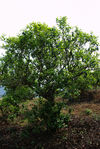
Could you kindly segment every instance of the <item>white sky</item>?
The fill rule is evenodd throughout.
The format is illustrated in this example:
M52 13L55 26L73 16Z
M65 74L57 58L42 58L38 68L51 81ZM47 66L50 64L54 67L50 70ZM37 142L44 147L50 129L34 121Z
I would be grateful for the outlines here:
M99 42L100 40L100 0L0 0L0 37L3 33L6 34L8 35L6 36L14 36L22 29L28 24L34 21L44 22L49 25L55 25L56 21L56 18L62 16L67 16L68 18L68 22L69 22L71 26L77 26L86 32L91 32L92 30L94 34L99 37ZM4 50L0 49L0 55L4 52L2 51Z

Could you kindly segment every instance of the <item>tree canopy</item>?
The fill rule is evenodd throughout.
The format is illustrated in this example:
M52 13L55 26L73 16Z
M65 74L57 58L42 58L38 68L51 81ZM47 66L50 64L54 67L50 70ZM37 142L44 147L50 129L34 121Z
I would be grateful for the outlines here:
M6 53L4 57L0 59L0 71L1 85L5 86L8 93L15 92L20 88L25 88L28 90L28 94L32 93L36 96L45 98L50 101L54 101L55 96L61 92L68 95L67 97L74 92L75 93L79 92L83 88L89 88L95 79L93 73L95 68L97 68L99 64L98 54L97 52L99 49L99 44L96 36L91 33L89 34L84 32L77 27L71 27L67 22L67 17L56 18L57 26L53 27L49 27L48 25L34 22L28 25L15 37L9 37L1 36L3 42L4 40L3 48L5 49Z

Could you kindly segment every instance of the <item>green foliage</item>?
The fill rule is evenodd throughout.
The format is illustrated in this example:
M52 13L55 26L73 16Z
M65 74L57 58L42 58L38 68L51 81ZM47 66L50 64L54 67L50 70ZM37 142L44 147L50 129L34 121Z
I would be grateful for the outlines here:
M20 86L22 87L17 87L15 91L13 92L12 90L8 90L7 93L8 94L4 97L2 99L0 102L0 109L2 113L2 116L6 119L10 119L8 120L12 119L11 120L15 118L18 114L20 109L20 105L19 107L20 103L21 103L27 99L28 101L28 99L32 99L33 95L33 91L31 90L32 89L26 86Z
M13 98L14 98L18 101L20 102L31 99L35 96L34 95L33 91L30 87L26 86L22 85L24 86L20 86L16 87L15 91L13 92L12 90L8 90L7 92L8 96L9 94L13 96Z
M95 81L93 83L94 88L99 88L100 86L100 66L98 66L93 73L93 75L95 79Z
M42 99L41 98L32 109L31 111L27 111L26 113L26 117L28 120L29 124L33 125L34 126L34 130L32 131L37 131L37 132L45 130L49 131L56 130L58 128L66 127L70 118L70 115L68 114L63 114L62 115L61 110L64 106L64 104L62 103L57 103L53 105L49 102Z
M91 109L87 109L84 111L86 115L88 115L92 114L92 110Z
M16 117L18 114L19 110L19 106L16 100L11 96L5 96L7 97L3 97L3 98L0 102L0 111L1 109L3 119L8 120L6 119L10 120L13 120L15 117L16 119Z
M56 18L57 27L49 27L45 24L37 23L34 22L26 26L26 27L20 34L15 37L8 37L2 36L1 38L4 42L3 47L6 51L6 55L0 60L1 80L1 84L6 87L7 90L11 90L12 92L16 92L16 89L25 86L29 87L36 96L42 97L53 101L55 96L58 94L58 90L63 91L63 95L67 94L67 97L72 96L76 98L79 94L82 89L92 88L91 87L95 81L95 74L93 77L93 71L98 65L98 56L97 52L99 48L99 44L96 37L92 33L88 34L83 32L77 27L71 27L67 22L67 17ZM74 93L75 91L75 95L73 95Z

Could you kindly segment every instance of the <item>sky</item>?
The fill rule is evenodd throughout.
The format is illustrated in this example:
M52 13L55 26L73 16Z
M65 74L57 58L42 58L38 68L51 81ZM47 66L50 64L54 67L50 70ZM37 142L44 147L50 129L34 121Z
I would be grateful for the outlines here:
M72 26L77 26L84 31L90 33L91 31L95 34L94 35L98 36L98 40L100 41L100 0L0 0L0 37L2 34L6 34L8 36L16 36L20 31L22 29L28 24L34 21L43 23L44 22L50 26L52 26L56 25L56 18L62 16L67 16L68 20L68 23ZM4 50L0 48L0 57L3 53L4 55ZM0 42L0 46L2 43L3 42Z

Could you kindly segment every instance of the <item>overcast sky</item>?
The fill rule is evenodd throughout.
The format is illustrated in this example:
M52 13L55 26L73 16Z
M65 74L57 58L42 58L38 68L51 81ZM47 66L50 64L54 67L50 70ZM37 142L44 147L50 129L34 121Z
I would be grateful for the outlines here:
M100 40L100 0L0 0L0 36L3 34L7 34L7 36L14 36L22 29L28 24L32 22L32 21L41 22L41 23L44 22L50 26L55 25L56 23L56 18L62 16L67 16L68 18L68 22L69 22L71 26L77 26L86 32L90 32L92 31L95 35L99 37L99 42ZM4 50L0 49L0 55L4 52L2 51Z

